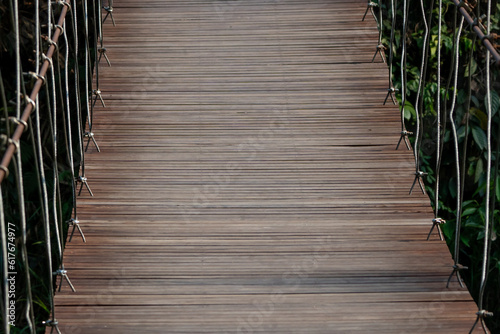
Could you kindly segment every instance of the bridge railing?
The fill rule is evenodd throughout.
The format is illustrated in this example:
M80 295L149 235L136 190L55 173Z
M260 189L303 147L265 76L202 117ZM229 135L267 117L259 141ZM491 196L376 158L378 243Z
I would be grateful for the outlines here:
M99 62L104 59L110 65L103 39L103 23L109 18L115 25L112 0L106 2L85 0L49 1L13 1L0 2L0 11L7 14L1 21L1 28L5 33L0 36L0 49L8 49L0 54L2 68L0 74L1 143L0 184L0 238L2 297L0 308L2 316L2 332L8 334L13 326L25 332L34 333L46 326L59 333L54 304L54 286L60 290L65 283L75 291L64 265L63 251L68 233L70 242L76 231L86 241L78 219L77 198L84 188L93 195L85 173L85 154L92 142L97 152L99 148L93 132L93 116L97 109L96 104L104 102L99 85ZM44 313L49 319L39 319Z
M497 205L500 200L499 154L500 142L500 73L499 35L500 7L495 1L474 1L444 0L411 2L407 0L369 1L363 21L370 10L380 29L373 62L379 53L385 63L388 52L389 82L385 104L390 97L395 104L399 104L401 115L401 135L396 150L403 141L409 149L413 149L415 164L415 177L409 193L418 185L425 194L426 188L434 205L435 214L427 240L435 229L443 241L443 228L453 254L454 263L447 286L455 276L463 288L462 275L469 269L467 282L478 304L477 321L472 325L471 333L480 322L484 331L488 332L485 319L493 316L493 308L497 315L490 324L500 331L500 305L498 298L500 275L500 245L496 235L500 227L500 216ZM487 286L491 297L487 298ZM497 284L488 284L488 280Z

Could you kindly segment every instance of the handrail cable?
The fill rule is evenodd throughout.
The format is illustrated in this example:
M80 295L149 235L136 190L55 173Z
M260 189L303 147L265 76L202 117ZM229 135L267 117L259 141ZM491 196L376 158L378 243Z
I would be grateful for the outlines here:
M0 185L6 176L6 171L16 150L15 142L19 141L31 114L33 110L33 104L28 102L19 118L21 120L17 125L12 137L7 146L0 164ZM45 76L50 65L49 61L45 59L39 72L40 78L36 79L34 86L29 97L33 101L35 100L43 84L43 80L41 77ZM61 29L56 29L53 36L53 44L50 45L46 54L47 58L52 58L56 47L56 44L61 34ZM58 22L58 26L62 26L64 22L68 10L67 6L63 6ZM16 94L17 104L18 108L20 105L20 95ZM16 7L18 1L14 1ZM20 83L17 83L17 84L20 89Z
M486 192L485 216L483 258L481 270L481 278L479 296L477 318L470 332L472 333L479 321L485 333L489 333L485 323L485 318L494 314L485 310L484 300L485 290L488 276L489 258L490 249L491 245L490 240L490 222L491 178L491 164L492 160L491 135L492 118L491 97L491 72L490 65L491 53L488 47L486 50L486 92L487 124L487 151ZM487 35L490 35L491 23L491 0L488 0L487 17Z
M489 52L490 56L494 58L496 66L500 66L500 53L496 50L495 45L491 42L490 38L492 38L490 31L490 25L487 26L487 34L484 33L476 22L471 16L468 11L466 7L462 5L463 0L452 0L454 4L458 7L458 9L472 29L476 34L486 48ZM492 14L491 13L491 8L488 8L488 13ZM489 4L492 0L487 0ZM478 0L478 6L480 3Z

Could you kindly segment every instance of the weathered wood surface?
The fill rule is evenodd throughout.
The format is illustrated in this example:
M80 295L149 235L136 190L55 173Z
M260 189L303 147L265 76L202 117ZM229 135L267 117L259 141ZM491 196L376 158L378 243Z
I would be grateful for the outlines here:
M476 308L468 293L453 284L451 289L444 288L453 263L444 242L425 240L433 216L427 198L417 191L407 195L413 179L412 154L396 147L400 130L398 106L382 105L388 87L387 68L379 59L371 63L377 41L376 27L372 17L361 23L367 1L306 0L198 1L121 1L115 1L116 28L105 22L105 43L113 67L101 63L101 88L108 107L97 110L94 131L102 151L88 154L86 170L95 198L83 193L79 203L80 218L88 243L76 238L67 246L65 264L78 293L71 293L66 285L56 297L56 315L63 333L466 333L474 321Z

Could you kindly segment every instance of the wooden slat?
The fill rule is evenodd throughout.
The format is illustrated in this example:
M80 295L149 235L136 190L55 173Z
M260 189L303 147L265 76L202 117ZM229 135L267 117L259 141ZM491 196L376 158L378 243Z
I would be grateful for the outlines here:
M67 247L65 266L78 291L72 294L66 285L56 297L56 316L64 333L466 333L474 322L476 307L468 292L454 282L449 290L444 287L453 263L446 245L435 236L425 242L433 218L428 199L416 189L412 197L408 195L414 172L411 152L395 149L400 130L398 106L382 105L387 89L387 68L379 59L371 64L377 41L377 29L371 16L361 23L367 1L310 0L240 1L153 0L146 2L123 0L114 2L117 27L105 22L105 44L113 67L102 62L100 84L108 108L98 108L93 129L102 151L91 148L86 161L86 175L96 197L84 193L79 199L79 217L88 241L85 245L77 236Z

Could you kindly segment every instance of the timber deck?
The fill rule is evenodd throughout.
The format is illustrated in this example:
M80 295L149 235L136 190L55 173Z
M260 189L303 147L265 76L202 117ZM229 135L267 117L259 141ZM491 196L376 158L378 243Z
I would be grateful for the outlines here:
M379 57L371 62L377 43L377 26L370 15L361 23L367 1L309 0L241 1L151 0L146 2L123 0L114 2L115 27L105 21L105 45L112 67L101 61L99 85L108 108L98 108L93 129L102 152L97 153L91 144L86 162L86 173L95 198L84 192L79 201L79 218L88 243L75 236L66 248L65 267L78 292L72 293L67 285L56 296L56 317L63 333L135 333L467 333L474 322L477 309L469 294L454 282L449 290L444 288L453 263L447 246L434 235L425 242L433 216L429 201L417 188L409 197L414 171L412 153L402 148L395 150L400 130L398 106L383 103L388 87L388 70Z

